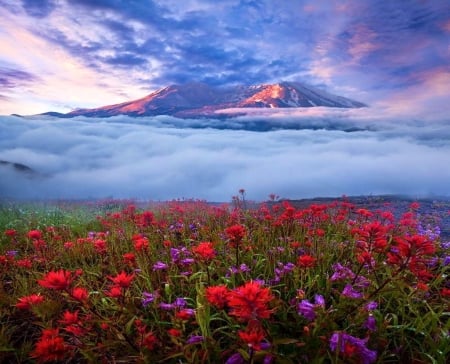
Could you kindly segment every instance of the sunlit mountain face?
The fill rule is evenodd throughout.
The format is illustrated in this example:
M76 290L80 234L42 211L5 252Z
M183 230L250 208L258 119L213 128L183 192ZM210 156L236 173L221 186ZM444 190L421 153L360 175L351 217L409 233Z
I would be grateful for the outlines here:
M217 110L222 110L240 108L306 108L322 106L322 107L345 108L359 108L367 105L344 97L331 94L316 88L293 82L283 82L276 84L266 84L247 86L239 86L224 88L211 86L201 83L192 83L181 85L172 85L158 90L143 98L123 103L90 109L79 109L66 114L46 113L50 115L65 117L85 116L92 117L107 117L120 115L139 116L171 115L179 117L194 117L213 116Z

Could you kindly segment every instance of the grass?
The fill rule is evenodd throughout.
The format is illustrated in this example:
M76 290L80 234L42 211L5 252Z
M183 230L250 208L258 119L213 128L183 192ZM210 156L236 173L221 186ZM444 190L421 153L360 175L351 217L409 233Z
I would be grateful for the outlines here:
M446 363L450 353L450 328L449 243L441 239L435 227L424 228L425 224L440 222L435 211L430 219L415 202L399 217L388 209L372 211L358 207L345 200L297 208L284 201L250 206L243 198L235 197L231 205L216 206L200 201L175 201L138 208L127 201L110 201L99 203L16 204L3 203L0 209L0 338L0 361L11 363L214 363Z

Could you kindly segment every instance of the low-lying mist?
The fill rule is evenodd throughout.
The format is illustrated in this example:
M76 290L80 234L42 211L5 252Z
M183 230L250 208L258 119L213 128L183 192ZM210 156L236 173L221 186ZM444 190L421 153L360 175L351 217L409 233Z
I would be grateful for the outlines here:
M166 116L147 118L116 117L105 119L84 118L64 119L45 117L0 117L0 161L9 162L0 164L0 197L25 199L132 198L159 200L178 198L198 198L213 201L227 201L242 188L247 191L247 198L254 200L265 200L271 192L285 198L305 198L323 196L394 194L421 196L450 195L450 128L448 122L415 118L372 117L370 109L346 110L317 109L303 110L256 111L251 115L230 118L185 120ZM11 163L21 164L32 170L18 168Z

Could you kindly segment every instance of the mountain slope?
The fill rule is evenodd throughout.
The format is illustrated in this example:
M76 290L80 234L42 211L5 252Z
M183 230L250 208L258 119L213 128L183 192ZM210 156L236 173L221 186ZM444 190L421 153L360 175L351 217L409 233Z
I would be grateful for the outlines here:
M216 110L235 108L281 108L314 107L318 106L344 108L356 108L365 107L365 104L344 97L333 95L315 88L292 82L283 82L276 84L267 84L251 86L237 86L229 88L214 87L201 83L190 83L183 85L172 85L156 91L140 99L132 101L90 109L79 109L63 115L49 112L48 115L67 117L83 116L94 117L107 117L119 115L140 116L171 115L182 117L192 117L213 116Z

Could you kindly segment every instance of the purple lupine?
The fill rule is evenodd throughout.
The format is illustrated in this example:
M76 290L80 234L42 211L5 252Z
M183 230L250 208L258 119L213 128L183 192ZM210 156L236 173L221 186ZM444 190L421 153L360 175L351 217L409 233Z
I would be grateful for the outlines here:
M355 290L351 284L347 284L341 293L343 296L356 299L363 298L363 294L362 293Z
M376 321L375 317L371 314L370 313L366 320L364 324L363 323L363 327L368 329L368 330L373 332L376 331Z
M204 341L204 337L199 335L192 335L187 339L186 344L196 344Z
M315 313L316 308L320 307L324 308L325 306L325 301L323 296L321 295L316 294L315 297L315 302L314 304L312 303L308 300L302 300L297 306L297 311L298 313L306 318L311 321L315 319L316 317L316 311Z
M225 363L226 364L244 364L245 362L244 358L242 357L240 353L236 353L229 357Z
M153 266L153 271L162 270L164 270L168 268L168 265L166 263L159 261L157 261Z
M330 279L333 281L349 279L354 279L355 277L355 273L350 269L341 265L340 263L335 263L337 264L334 264L332 268L333 268L334 272Z
M172 304L161 302L159 305L159 306L162 310L169 311L174 309L176 305Z
M194 263L196 261L192 258L183 258L185 259L181 259L181 262L180 260L181 265L190 265Z
M368 311L372 311L376 309L377 309L378 305L378 303L374 301L372 301L368 302L365 306L365 309Z
M178 297L180 298L176 298L176 299L173 304L174 304L175 307L180 308L185 308L187 306L187 302L186 301L184 298Z
M229 272L230 272L232 273L231 274L235 274L240 273L250 272L250 268L245 264L241 264L238 269L237 267L233 266L229 268ZM228 275L229 277L230 273L227 273L227 277Z
M143 294L142 305L145 307L154 301L157 296L157 294L154 294L147 292L144 291Z
M357 356L362 364L370 364L375 362L377 357L376 351L371 350L367 348L367 344L368 338L364 339L360 339L343 332L334 332L329 341L329 345L331 350L336 351L344 355ZM348 347L351 347L352 349L350 353L348 353Z

